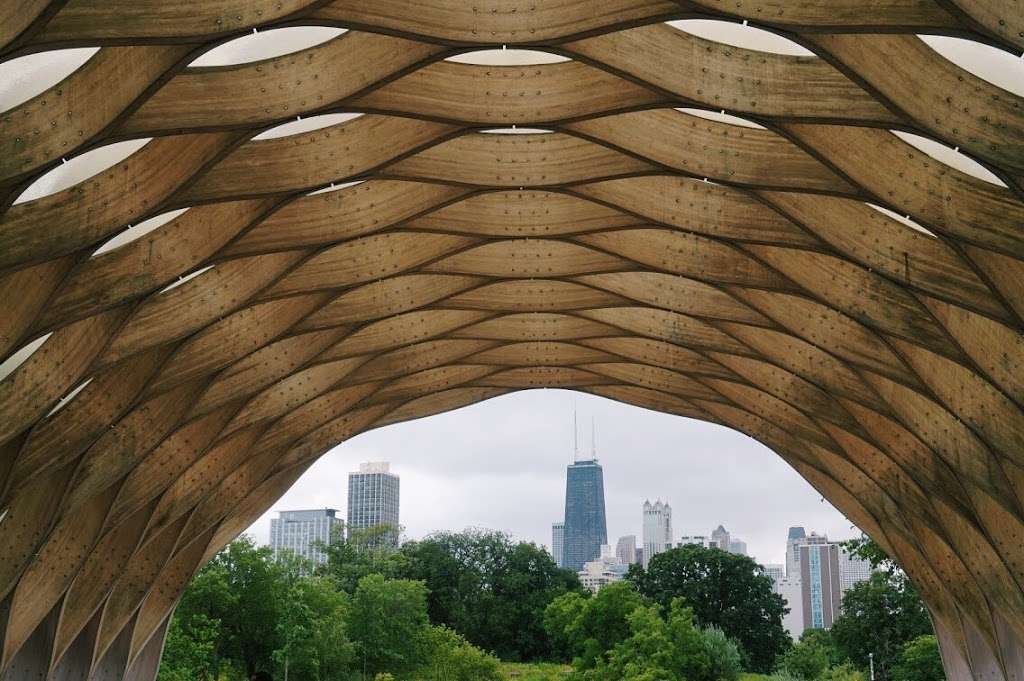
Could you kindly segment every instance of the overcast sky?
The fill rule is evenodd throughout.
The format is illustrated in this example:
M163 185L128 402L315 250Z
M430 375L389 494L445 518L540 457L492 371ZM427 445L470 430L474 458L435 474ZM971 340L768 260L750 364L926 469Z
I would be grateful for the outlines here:
M838 540L853 537L858 530L770 449L748 437L720 426L625 405L599 397L562 390L532 390L507 395L455 411L368 432L339 445L322 457L248 532L259 542L268 542L270 519L277 510L328 507L347 512L347 473L364 461L385 460L401 478L401 521L409 538L419 538L435 531L480 527L508 531L518 538L550 546L550 523L563 519L565 470L573 454L572 417L574 399L580 426L580 445L585 455L590 453L591 416L596 424L598 458L604 469L609 542L625 534L641 535L641 503L659 498L672 504L674 535L707 534L720 523L748 545L749 553L761 562L784 562L786 532L790 525L802 525Z

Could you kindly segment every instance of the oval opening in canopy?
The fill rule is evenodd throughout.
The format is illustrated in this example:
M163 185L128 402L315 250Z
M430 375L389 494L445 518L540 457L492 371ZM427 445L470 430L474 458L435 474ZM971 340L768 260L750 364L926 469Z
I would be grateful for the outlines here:
M485 129L478 131L487 134L503 134L507 135L512 134L546 134L555 132L552 130L539 128L521 127L511 126L513 127Z
M139 150L153 138L140 138L106 145L81 154L54 168L37 179L22 192L13 203L18 204L39 199L64 190L88 179L121 162Z
M356 180L354 181L339 183L333 183L320 189L312 191L306 194L306 196L311 196L329 193L341 190L350 187L362 184L366 180Z
M704 19L686 19L667 22L670 26L705 39L741 48L788 56L815 56L813 52L793 41L774 33L747 25L733 22Z
M678 111L705 119L737 126L755 129L765 129L764 127L756 123L745 118L725 113L724 111L712 111L701 109L700 108L677 108Z
M29 100L56 85L76 71L98 52L99 48L91 47L56 50L31 54L0 63L0 113L9 110Z
M902 215L893 211L872 203L865 203L869 207L904 225L933 238L937 238L936 235L912 219L908 216Z
M899 131L891 131L905 142L939 162L983 181L1005 188L1006 186L997 176L976 161L954 149L933 140L915 134Z
M252 141L275 139L308 132L324 128L358 118L365 114L359 113L333 113L301 118L276 126L253 137Z
M134 225L129 225L126 229L104 243L90 257L95 257L114 250L138 239L148 233L169 222L187 211L188 207L165 212Z
M488 66L525 66L560 63L571 61L568 57L538 50L518 49L490 49L486 50L476 50L448 57L446 61L468 64Z
M205 53L189 64L189 68L227 66L248 63L277 57L296 52L327 42L345 33L347 29L319 26L300 26L282 28L248 34L220 45Z
M7 359L0 363L0 382L12 373L35 353L52 334L51 331L29 342L10 355Z
M46 414L46 418L49 418L66 406L88 385L92 382L94 377L89 377L59 400L57 404Z
M163 294L178 287L195 278L207 271L213 269L214 265L208 265L180 277L166 286L157 293L159 294Z
M964 39L945 36L920 35L921 40L946 59L974 75L1016 95L1024 97L1024 60L1006 51L981 43Z

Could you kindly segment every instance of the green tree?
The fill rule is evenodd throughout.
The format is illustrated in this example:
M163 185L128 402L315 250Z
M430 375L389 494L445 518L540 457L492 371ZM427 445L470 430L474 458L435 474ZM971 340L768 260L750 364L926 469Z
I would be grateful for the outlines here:
M803 632L799 639L800 644L817 647L821 649L825 652L828 662L828 666L833 667L844 661L836 647L830 630L820 629L808 629Z
M329 579L313 577L292 577L278 623L278 629L282 644L273 654L278 664L279 676L286 681L297 678L306 681L340 681L348 678L355 657L354 646L348 638L345 624L348 613L348 596L343 592L339 592Z
M904 645L899 657L892 670L892 681L945 681L945 676L937 640L934 635L922 635L910 641Z
M575 641L576 623L586 608L590 592L571 591L556 598L546 607L543 616L544 627L548 637L554 659L570 663L578 653Z
M859 669L849 662L846 662L826 669L820 677L820 681L865 681L865 675L863 671Z
M718 627L729 637L739 643L751 670L764 673L772 669L777 656L788 648L791 640L782 626L782 618L786 610L782 598L773 591L771 580L755 562L748 557L693 545L687 545L655 555L646 570L638 565L631 566L627 578L636 584L641 593L667 609L675 598L683 598L699 623Z
M578 578L570 571L559 569L545 550L531 543L513 542L507 534L499 532L468 531L459 533L438 533L418 542L407 542L400 551L406 562L402 567L402 577L424 581L429 589L428 608L431 622L451 627L473 644L490 651L507 660L543 659L552 656L552 647L543 626L543 612L550 602L565 592L580 589Z
M417 672L416 677L418 681L500 681L504 678L500 671L499 660L493 656L471 645L461 636L452 630L442 626L430 626L426 632L425 639L428 652L428 660Z
M567 593L552 601L545 610L544 621L552 640L565 649L573 659L573 664L577 669L584 670L596 667L616 645L631 635L630 617L634 611L648 604L631 582L621 581L604 586L596 595L587 598L578 593Z
M272 652L279 647L277 624L283 593L282 569L273 561L269 547L257 548L249 538L243 536L230 544L199 571L182 596L169 629L168 652L163 663L165 676L181 665L190 665L195 678L215 678L230 669L247 678L258 670L272 670L274 666Z
M682 599L675 599L671 605L666 617L661 617L661 610L657 605L637 607L629 616L630 635L611 650L605 659L600 660L595 668L583 671L578 677L584 681L736 681L740 672L740 654L737 646L716 629L700 629L695 626L692 611L683 605Z
M176 614L170 623L159 670L158 681L205 681L217 677L220 665L217 649L217 643L221 634L219 620L212 620L202 613L196 613L186 620Z
M708 678L714 681L736 681L742 671L742 658L738 645L719 628L712 626L700 629L701 643L705 654L710 661L710 666Z
M382 544L380 540L384 536L395 531L389 526L384 525L358 530L352 530L347 537L343 528L336 528L329 543L318 545L327 558L322 565L317 567L317 572L333 579L341 590L351 595L355 592L361 578L370 574L380 574L388 578L401 578L405 573L406 560L404 555Z
M426 662L428 650L425 638L428 621L426 605L426 588L422 582L407 580L387 580L381 575L373 574L360 579L352 599L347 622L349 635L355 645L356 663L365 673L374 674L385 671L400 674L409 671Z
M862 669L867 667L869 655L873 654L877 678L885 680L891 678L891 671L906 643L920 636L932 633L932 626L926 609L916 591L902 572L876 572L869 579L855 585L845 593L842 602L842 613L834 622L830 633L842 658L849 660Z
M828 651L815 636L806 640L802 639L793 646L777 659L777 670L787 673L789 676L807 681L816 681L830 666L830 657Z
M256 547L250 538L244 536L232 542L211 560L207 567L222 574L233 600L229 606L214 609L223 626L222 648L224 655L235 661L247 677L258 671L270 671L274 669L273 651L281 647L277 624L285 594L285 585L282 568L274 561L270 547ZM194 598L203 598L203 593L195 593Z

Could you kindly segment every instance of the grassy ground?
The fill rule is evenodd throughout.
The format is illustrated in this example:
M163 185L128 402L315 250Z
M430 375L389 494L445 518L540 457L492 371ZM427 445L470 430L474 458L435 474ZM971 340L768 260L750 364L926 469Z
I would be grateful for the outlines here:
M748 672L744 672L740 674L738 681L766 681L766 679L771 678L766 675Z
M564 681L565 674L572 668L568 666L550 663L525 664L511 663L502 663L501 669L504 677L510 681Z

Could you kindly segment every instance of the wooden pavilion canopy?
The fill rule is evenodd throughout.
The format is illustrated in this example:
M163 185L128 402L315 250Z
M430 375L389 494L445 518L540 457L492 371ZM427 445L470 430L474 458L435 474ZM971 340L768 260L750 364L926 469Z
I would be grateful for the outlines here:
M950 679L1023 679L1024 664L1024 100L945 59L917 34L953 35L1019 55L1024 46L1024 5L1015 0L221 0L16 0L0 4L0 60L67 47L101 47L69 77L0 116L0 359L13 357L0 386L0 667L4 679L154 679L169 613L193 572L262 513L327 449L360 432L531 387L564 387L731 427L770 446L905 567L931 608ZM328 42L275 58L229 66L189 67L209 49L257 30L312 25L350 29ZM115 141L154 138L122 161L58 193L16 203L27 186L68 159ZM752 23L807 47L815 56L780 55L714 42L664 23L690 17ZM452 62L452 55L503 46L533 48L569 59L521 67ZM938 160L894 130L952 147L994 176L983 180ZM252 138L296 118L339 112L364 114L334 125L268 139ZM116 247L99 248L133 225L184 207L170 221ZM724 111L759 125L739 125L680 110ZM514 126L544 129L519 135L483 131Z

